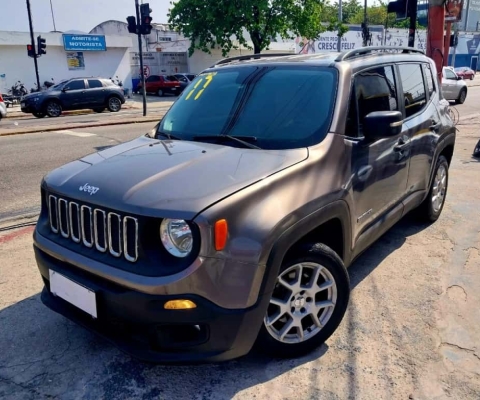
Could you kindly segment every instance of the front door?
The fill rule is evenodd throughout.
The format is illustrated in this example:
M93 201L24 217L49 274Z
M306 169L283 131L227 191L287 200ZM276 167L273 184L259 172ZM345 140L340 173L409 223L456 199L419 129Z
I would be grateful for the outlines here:
M376 111L402 111L399 105L393 66L381 66L359 72L354 76L354 85L347 124L347 135L351 135L352 158L351 173L351 186L354 209L352 215L355 224L354 235L355 243L365 231L394 207L399 204L405 192L408 178L409 156L409 140L403 132L395 136L390 136L374 140L368 138L368 132L363 132L363 119L370 113Z
M85 81L82 79L76 79L70 81L66 83L62 91L60 98L62 102L64 109L73 109L80 108L86 103L87 99L85 85Z
M448 100L452 100L456 98L457 77L456 75L452 70L448 68L444 68L443 70L442 85L442 89L444 97Z

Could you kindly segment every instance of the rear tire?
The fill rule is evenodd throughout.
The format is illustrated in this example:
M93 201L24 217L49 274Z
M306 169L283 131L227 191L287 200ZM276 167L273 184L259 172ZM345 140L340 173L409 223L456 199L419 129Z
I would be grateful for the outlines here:
M346 312L350 294L350 284L348 274L340 257L331 249L323 244L309 244L299 248L294 255L282 263L274 290L256 342L259 350L276 357L297 357L309 353L324 343L335 331L341 322Z
M122 107L121 101L118 97L114 96L113 96L108 99L108 106L107 106L110 112L117 112L121 110L121 105Z
M165 94L162 89L158 89L157 93L158 97L163 97Z
M422 204L417 208L417 216L422 220L429 222L435 222L439 217L443 209L445 202L448 186L448 175L449 167L447 159L442 155L440 155L437 161L433 178L429 192Z
M457 105L458 104L464 104L465 100L466 100L467 92L466 88L464 88L460 91L458 99L455 101Z

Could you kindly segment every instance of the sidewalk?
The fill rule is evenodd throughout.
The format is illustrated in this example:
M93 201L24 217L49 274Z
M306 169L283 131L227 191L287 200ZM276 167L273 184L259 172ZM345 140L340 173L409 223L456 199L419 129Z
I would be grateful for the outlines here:
M0 137L13 135L73 129L117 125L121 125L135 123L158 122L166 113L173 103L176 97L169 97L159 98L155 96L147 96L147 116L144 117L142 113L143 105L142 97L137 95L127 100L120 112L115 113L111 113L107 111L102 113L96 113L91 110L81 110L68 112L64 112L62 116L58 118L48 118L38 119L29 114L22 113L18 107L8 109L7 117L0 124Z

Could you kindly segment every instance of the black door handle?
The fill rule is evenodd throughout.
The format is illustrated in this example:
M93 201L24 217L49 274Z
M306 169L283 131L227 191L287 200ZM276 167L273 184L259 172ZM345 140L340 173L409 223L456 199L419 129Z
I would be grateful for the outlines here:
M399 152L403 151L409 147L410 147L410 141L405 142L401 138L394 147L394 151Z

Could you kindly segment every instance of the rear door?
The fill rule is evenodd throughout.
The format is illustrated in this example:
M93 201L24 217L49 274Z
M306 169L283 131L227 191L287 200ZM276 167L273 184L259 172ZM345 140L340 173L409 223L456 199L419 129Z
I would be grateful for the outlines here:
M356 228L354 233L356 242L377 221L381 220L387 213L400 203L405 193L408 177L409 156L408 147L408 140L403 132L398 135L381 138L376 140L368 139L368 133L363 131L363 119L372 112L379 111L401 111L394 68L392 65L384 65L361 71L355 75L352 94L347 121L347 134L351 136L352 154L352 191ZM364 237L372 236L367 233Z
M86 93L86 87L84 79L74 79L65 84L60 98L64 109L71 109L80 108L84 106L88 101Z
M399 64L398 68L403 90L403 97L407 98L412 92L417 105L405 106L405 133L409 136L411 143L411 156L407 194L411 194L428 189L430 173L434 155L442 129L442 120L437 106L439 102L440 96L431 65L427 63Z
M97 79L87 79L88 88L86 89L87 93L87 102L89 106L100 106L105 104L105 100L106 89L103 84L101 80Z

